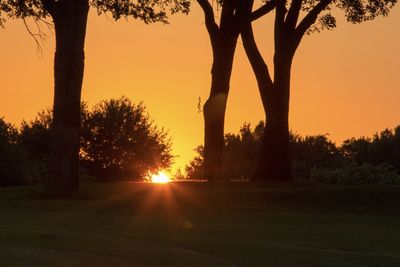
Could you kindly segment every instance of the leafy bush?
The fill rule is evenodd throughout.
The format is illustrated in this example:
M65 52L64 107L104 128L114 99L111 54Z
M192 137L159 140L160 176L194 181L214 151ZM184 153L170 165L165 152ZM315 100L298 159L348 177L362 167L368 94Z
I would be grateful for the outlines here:
M47 174L47 170L49 157L50 131L52 119L52 112L50 109L46 109L39 112L35 119L29 122L30 123L23 121L20 128L18 140L19 144L26 152L27 176L29 179L29 184L35 184L41 182Z
M202 180L203 178L203 169L204 151L204 147L202 146L198 146L195 150L197 154L189 163L185 168L186 175L185 179ZM179 171L178 179L182 180L184 175Z
M330 169L342 166L343 162L343 157L341 152L332 141L329 140L326 135L307 136L303 137L293 134L291 134L290 146L293 171L295 177L306 179L310 177L311 170L316 166L320 168L326 168Z
M173 160L171 152L171 142L166 130L158 128L154 125L142 103L136 105L124 96L120 98L103 101L94 106L92 110L88 110L86 104L82 102L81 109L82 118L81 131L80 175L81 181L90 182L96 180L108 180L113 181L121 179L132 178L141 179L150 171L155 172L160 169L169 168ZM23 121L19 130L15 127L0 118L0 186L35 184L42 182L46 175L50 153L50 143L52 116L51 108L38 113L35 119L29 122Z
M386 163L378 165L365 164L361 165L354 165L354 164L340 168L330 169L315 167L311 170L310 179L313 182L325 184L355 185L366 184L377 184L396 185L400 185L400 176L398 170L392 166Z
M383 163L387 163L400 170L400 126L399 126L392 130L386 129L383 131L374 135L373 138L368 138L362 137L357 139L355 138L345 140L343 144L340 149L342 150L345 157L350 161L357 164L369 163L374 165L378 165Z
M103 101L93 107L93 109L84 116L82 131L81 153L83 166L88 170L88 174L96 176L101 180L113 181L121 179L143 179L148 172L155 172L160 169L169 168L172 163L173 157L171 153L171 142L166 131L158 128L154 126L147 112L145 107L142 103L135 105L127 97L120 97L122 98Z
M290 150L293 173L296 178L305 181L312 180L316 182L336 184L367 184L374 183L397 184L396 170L400 170L400 126L392 130L385 130L370 139L362 137L358 139L354 138L347 140L339 147L325 135L306 136L290 133ZM248 123L242 126L238 134L229 134L225 136L224 159L224 174L227 179L235 179L250 178L257 164L261 143L264 123L260 122L253 130ZM203 147L199 146L196 150L197 155L186 167L187 179L202 179Z
M24 182L26 171L26 154L24 150L19 146L18 142L18 132L16 128L12 125L5 122L3 118L0 118L0 186L20 185L26 183Z

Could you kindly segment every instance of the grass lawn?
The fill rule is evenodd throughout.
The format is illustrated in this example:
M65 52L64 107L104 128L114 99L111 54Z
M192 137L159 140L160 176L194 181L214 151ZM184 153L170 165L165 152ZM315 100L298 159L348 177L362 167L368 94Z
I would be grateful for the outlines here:
M31 187L5 188L0 189L0 266L336 266L400 266L400 187L371 186L349 187L335 187L284 185L261 186L237 183L213 188L204 183L174 183L166 185L135 183L113 184L82 184L80 198L52 200L40 198L40 188Z

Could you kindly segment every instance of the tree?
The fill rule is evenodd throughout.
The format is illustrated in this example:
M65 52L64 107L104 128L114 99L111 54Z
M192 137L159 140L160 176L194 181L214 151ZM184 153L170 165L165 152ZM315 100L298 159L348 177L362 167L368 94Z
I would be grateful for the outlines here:
M249 124L245 123L240 129L238 134L229 133L224 136L224 157L223 159L224 163L223 168L225 180L231 180L248 179L256 166L257 160L257 155L259 151L262 135L263 122L259 122L253 130ZM198 146L195 150L197 154L189 163L185 168L186 174L186 178L198 180L202 178L202 172L204 164L204 150L202 146Z
M274 75L273 80L255 41L251 21L247 23L242 29L241 35L244 47L257 81L266 117L266 125L264 133L259 164L252 178L262 180L293 180L290 164L289 145L289 127L288 122L290 90L290 80L291 68L294 56L305 34L324 29L333 29L336 25L336 19L331 11L334 8L343 10L348 21L354 23L360 23L364 21L371 20L378 16L387 16L391 8L396 4L398 0L290 0L272 0L276 2L275 13L274 39L275 49L273 64ZM251 16L253 0L249 0L246 8L247 17Z
M333 169L342 167L345 163L344 157L342 151L325 135L307 136L303 137L290 133L289 136L290 143L289 141L291 164L295 178L309 179L313 168Z
M373 138L347 139L340 147L330 140L327 135L303 136L289 132L290 162L293 170L293 174L296 179L308 181L314 177L325 174L334 175L344 183L353 183L351 176L352 171L362 171L374 169L374 173L378 172L382 169L382 174L391 172L391 170L400 171L400 128L399 126L392 130L387 129L379 133L375 134ZM238 133L229 133L225 135L224 150L224 174L227 180L245 180L249 179L257 166L258 160L257 156L260 152L263 138L264 122L260 121L253 129L249 124L243 124ZM201 179L201 174L204 162L203 146L199 146L195 149L196 155L185 168L187 179ZM342 179L339 175L343 174Z
M185 166L186 178L186 179L197 180L203 180L204 178L203 172L204 168L204 148L203 146L199 146L194 150L197 154L189 163L189 164Z
M255 128L255 130L252 130L250 124L246 123L241 127L238 134L229 134L225 135L224 164L224 172L228 179L233 180L244 179L248 179L251 175L256 165L257 159L257 154L259 153L259 149L261 141L260 137L257 133L257 129L264 123L260 122Z
M95 8L99 14L110 12L115 20L123 17L132 17L148 23L160 21L166 22L167 18L166 8L170 8L171 13L182 11L187 14L189 6L189 1L183 0L163 0L159 1L153 0L141 1L123 0L14 0L3 0L0 6L0 15L4 14L1 23L4 23L4 15L10 18L20 18L33 17L37 22L50 17L54 24L56 43L56 49L54 63L54 104L50 154L49 176L45 184L45 193L54 196L68 196L76 194L79 189L79 180L78 176L79 164L79 144L80 108L82 84L84 72L84 48L88 13L90 5Z
M0 186L6 186L22 184L22 181L24 177L24 156L23 152L18 145L18 132L16 128L12 125L5 122L3 118L0 118Z
M357 139L355 138L348 139L344 141L341 147L341 151L342 150L345 157L351 162L355 164L360 165L364 163L370 162L370 158L371 158L370 154L371 146L371 140L368 138L362 137Z
M399 170L400 170L400 126L398 126L392 130L386 129L374 135L373 138L366 138L362 137L357 139L353 138L344 141L341 148L346 158L355 164L360 165L367 163L370 164L377 165L386 163L391 165Z
M210 39L213 55L213 59L211 73L211 83L210 94L203 107L204 119L204 167L203 174L204 178L213 181L219 181L223 180L223 159L224 137L224 123L227 100L230 87L230 82L234 56L238 38L244 18L239 7L243 1L237 0L220 0L216 1L217 8L220 8L220 18L218 24L215 18L214 9L212 3L208 0L197 0L204 13L205 19L205 23ZM248 20L254 20L270 12L274 8L268 0L264 5L252 13Z
M47 175L47 171L49 163L50 148L49 144L51 139L52 109L46 109L39 112L34 120L27 122L23 121L20 128L19 132L18 141L19 145L26 151L26 160L31 167L31 171L29 175L31 176L31 180L44 182L43 181Z
M103 101L93 107L93 108L84 118L82 130L82 146L81 155L84 166L88 169L89 173L97 177L101 180L115 181L119 179L137 179L144 178L150 172L154 173L161 169L169 168L172 163L173 159L171 152L171 142L166 131L155 126L147 113L145 106L141 103L137 105L133 104L130 100L125 97Z

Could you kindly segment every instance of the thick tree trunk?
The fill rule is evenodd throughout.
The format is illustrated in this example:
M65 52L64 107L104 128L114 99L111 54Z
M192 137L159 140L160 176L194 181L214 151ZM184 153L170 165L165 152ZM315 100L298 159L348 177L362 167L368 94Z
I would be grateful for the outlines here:
M289 181L293 180L290 158L289 139L289 110L290 88L290 80L291 62L292 58L289 54L281 55L277 54L274 59L274 82L273 86L269 91L267 95L266 105L264 107L266 114L266 123L264 131L260 157L258 166L253 177L254 180L270 181Z
M79 189L79 152L80 130L80 111L81 93L84 69L84 47L88 12L89 8L87 0L61 0L56 2L51 13L55 25L56 43L56 48L54 66L54 77L55 81L53 119L50 157L49 176L45 185L45 194L58 197L70 196L76 194Z
M277 53L274 59L275 75L273 83L271 79L268 68L259 50L255 41L251 23L249 23L243 26L241 34L245 51L249 60L256 78L266 117L266 125L264 131L260 155L258 164L252 178L253 180L266 181L285 181L292 180L292 176L289 152L289 128L288 124L289 106L290 84L290 79L291 57L286 53ZM282 51L283 47L278 47L277 50Z
M228 94L229 92L230 82L234 56L238 35L238 33L231 33L228 37L221 36L217 45L213 44L213 52L214 56L213 60L212 75L211 93L203 108L205 125L204 140L204 154L203 177L209 181L214 182L219 182L224 181L223 170L224 131L225 114Z
M283 108L279 109L268 109L265 128L264 130L260 156L258 165L253 176L253 180L270 181L292 181L292 175L289 148L289 137L288 114L288 110Z
M223 159L224 137L224 121L226 106L227 96L226 92L214 95L210 95L203 108L204 116L204 156L203 175L208 181L217 182L223 180Z

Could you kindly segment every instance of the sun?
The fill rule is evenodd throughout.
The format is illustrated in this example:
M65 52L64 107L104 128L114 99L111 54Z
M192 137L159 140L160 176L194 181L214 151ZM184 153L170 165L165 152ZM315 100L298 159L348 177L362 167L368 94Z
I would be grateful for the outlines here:
M158 174L153 174L151 177L151 182L154 183L164 184L169 182L171 181L169 177L163 172L159 171L161 172L156 173Z

